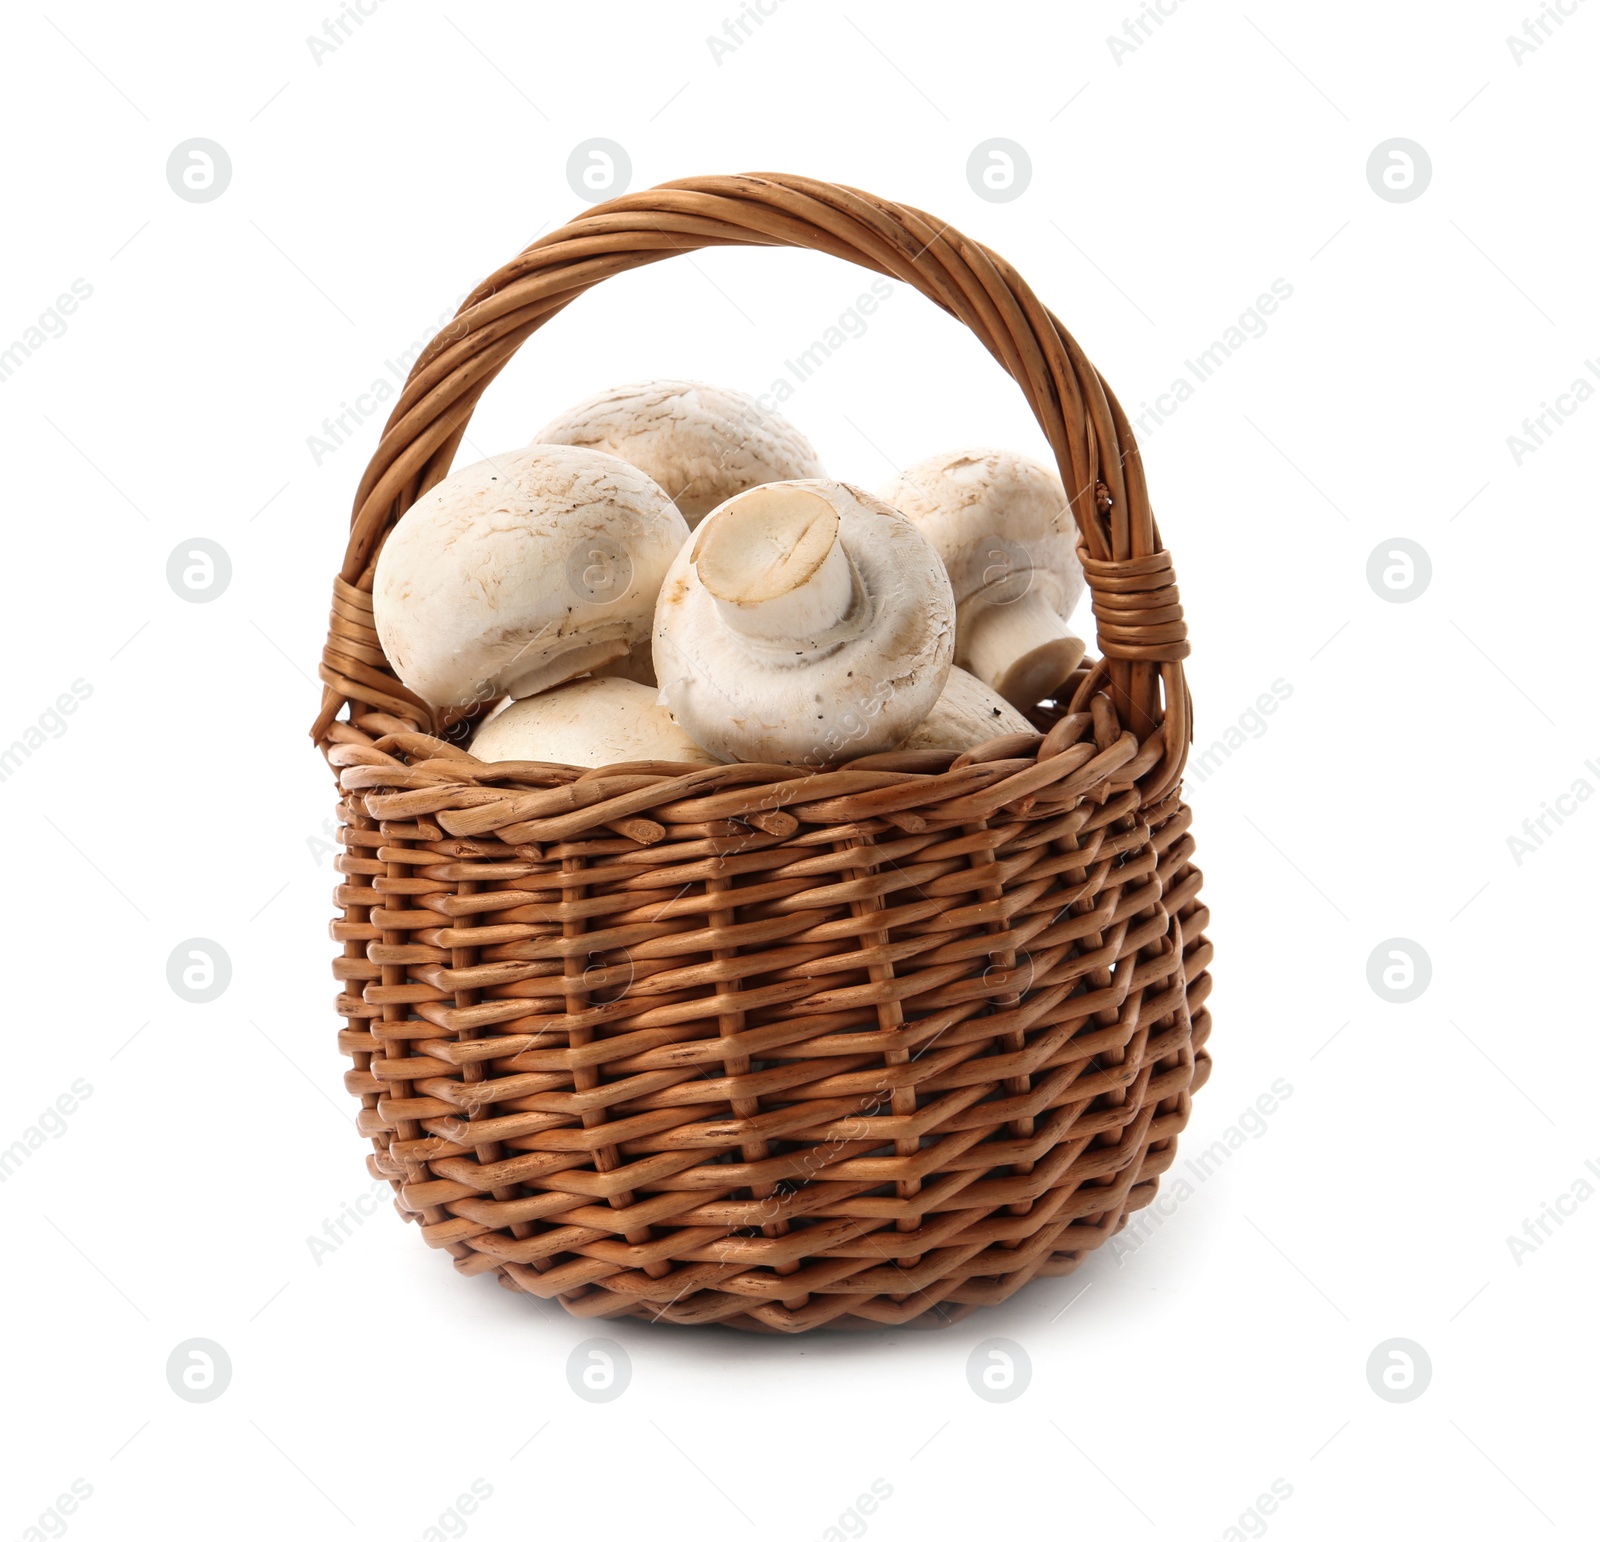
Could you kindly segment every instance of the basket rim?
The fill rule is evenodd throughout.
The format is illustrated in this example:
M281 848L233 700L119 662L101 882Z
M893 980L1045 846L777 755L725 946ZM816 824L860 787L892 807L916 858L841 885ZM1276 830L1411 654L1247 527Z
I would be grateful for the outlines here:
M923 211L848 187L783 173L683 178L601 203L533 243L467 295L452 321L419 353L357 490L321 665L322 703L310 733L332 764L339 744L368 737L340 724L340 714L376 716L380 727L432 736L475 718L492 702L441 715L399 681L376 634L370 600L375 560L387 534L416 499L448 474L478 398L528 337L590 287L621 271L712 245L787 245L822 251L910 285L969 327L1022 390L1056 458L1079 535L1079 552L1091 594L1102 658L1074 678L1068 714L1084 711L1097 691L1106 692L1135 744L1136 778L1145 804L1158 802L1179 784L1191 734L1191 705L1182 663L1190 651L1171 561L1153 519L1136 442L1119 402L1068 332L1003 258ZM953 758L963 764L901 773L924 778L928 791L1007 750L1002 737ZM848 761L812 768L812 778L869 768ZM1037 769L1053 758L1044 732L1034 755Z
M973 750L893 752L822 768L740 762L711 766L644 760L583 769L546 762L485 762L439 738L372 714L351 725L336 724L326 754L344 792L362 794L373 818L432 817L450 837L488 836L528 844L567 839L597 826L666 811L675 822L743 820L763 813L828 824L876 820L920 828L986 821L1006 810L1011 817L1055 817L1086 797L1133 787L1161 753L1155 737L1140 743L1131 732L1096 736L1094 713L1064 713L1048 732L1003 736Z

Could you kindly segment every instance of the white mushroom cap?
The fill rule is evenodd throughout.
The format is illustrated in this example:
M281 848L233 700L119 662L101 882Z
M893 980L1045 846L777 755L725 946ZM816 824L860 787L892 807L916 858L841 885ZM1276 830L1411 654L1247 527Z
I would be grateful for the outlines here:
M689 535L686 524L655 483L624 461L597 451L564 446L535 446L459 469L421 497L401 518L378 555L373 587L374 619L385 653L403 682L434 707L465 706L507 694L520 698L627 658L630 649L648 638L656 595L673 556Z
M614 454L645 472L667 492L692 528L721 502L751 487L775 481L820 477L825 474L814 447L790 422L743 393L696 381L667 379L619 386L588 399L548 423L534 441L588 446Z
M958 607L956 660L1018 707L1032 707L1066 679L1084 655L1084 644L1066 624L1084 591L1085 579L1076 553L1077 531L1062 484L1053 471L1022 455L999 449L976 449L933 455L902 472L880 495L915 524L938 550L950 576Z
M816 479L770 484L744 492L715 510L675 559L658 600L655 624L655 665L664 701L691 738L726 759L813 765L891 749L929 713L943 688L951 662L955 614L950 585L933 547L890 507L854 486Z
M532 697L511 702L482 723L470 745L472 755L485 762L521 760L590 767L645 760L677 761L703 765L717 764L716 758L694 743L658 703L653 689L626 679L583 677Z
M1037 731L1024 715L975 676L960 668L952 668L944 689L929 714L913 732L895 748L902 750L944 749L966 750L1005 734Z

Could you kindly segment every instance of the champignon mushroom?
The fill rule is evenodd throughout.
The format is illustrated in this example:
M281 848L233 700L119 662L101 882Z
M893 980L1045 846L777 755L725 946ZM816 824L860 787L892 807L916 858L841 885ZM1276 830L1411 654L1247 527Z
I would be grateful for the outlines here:
M1086 587L1076 549L1077 531L1059 478L1039 463L1008 450L978 449L934 455L903 471L880 496L915 524L937 549L949 573L958 606L956 660L1018 708L1032 707L1060 685L1080 662L1086 647L1066 623Z
M860 489L820 478L757 486L719 506L675 559L658 600L655 622L655 667L666 706L692 739L726 759L812 765L884 751L898 744L931 710L945 684L951 662L955 614L949 581L932 546L890 507Z
M716 758L694 743L657 701L655 690L627 679L583 677L533 696L514 701L482 723L471 743L471 753L484 762L526 760L589 767L644 760L687 762L700 765L717 764Z
M820 477L825 474L814 447L790 422L743 393L695 381L665 379L619 386L583 401L545 426L534 441L588 446L616 455L645 472L668 493L692 529L718 504L751 487L776 481Z
M1034 726L1014 707L967 670L953 666L943 691L924 721L895 748L902 750L945 749L966 750L1004 734L1034 731Z
M384 651L404 684L436 708L464 707L506 694L522 698L603 666L627 665L629 650L648 641L656 596L672 558L688 536L687 526L658 486L636 468L600 451L546 444L463 467L423 495L400 519L378 556L373 587L374 620Z

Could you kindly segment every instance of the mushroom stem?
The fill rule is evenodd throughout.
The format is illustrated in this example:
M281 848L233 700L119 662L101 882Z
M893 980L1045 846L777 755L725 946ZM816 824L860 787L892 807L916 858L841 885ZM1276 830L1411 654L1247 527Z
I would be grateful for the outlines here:
M1013 602L985 605L974 603L964 621L962 664L981 679L989 681L999 695L1018 709L1030 708L1044 699L1072 673L1085 653L1085 643L1074 634L1037 587Z
M952 588L934 546L890 506L849 484L813 479L749 488L715 509L675 557L661 588L655 615L654 661L664 704L691 739L724 759L817 766L889 750L927 715L947 682L957 628Z
M768 484L750 489L701 527L692 555L696 573L716 601L718 613L729 627L749 638L769 642L813 643L848 616L856 602L856 577L848 555L839 539L839 516L829 500L796 484Z

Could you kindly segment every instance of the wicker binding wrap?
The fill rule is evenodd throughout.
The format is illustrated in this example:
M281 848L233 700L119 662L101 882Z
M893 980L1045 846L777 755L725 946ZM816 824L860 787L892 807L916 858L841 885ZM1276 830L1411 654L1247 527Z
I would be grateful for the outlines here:
M754 175L689 179L611 200L538 241L480 286L417 361L358 490L321 673L325 692L313 733L339 779L343 882L336 892L340 1033L372 1172L392 1182L398 1210L467 1274L486 1273L585 1317L631 1316L770 1331L944 1323L1005 1298L1032 1276L1066 1274L1153 1197L1207 1070L1209 948L1180 777L1190 734L1182 611L1125 414L1072 338L1003 259L919 210L800 176ZM478 396L533 331L603 278L677 253L724 245L787 245L825 252L909 284L969 327L1019 385L1054 451L1079 529L1101 651L1032 714L1040 734L1012 734L971 752L879 756L818 767L482 764L460 748L465 722L435 716L396 679L373 630L370 593L376 552L401 513L448 472Z

